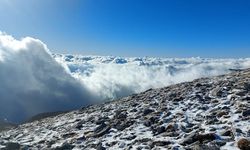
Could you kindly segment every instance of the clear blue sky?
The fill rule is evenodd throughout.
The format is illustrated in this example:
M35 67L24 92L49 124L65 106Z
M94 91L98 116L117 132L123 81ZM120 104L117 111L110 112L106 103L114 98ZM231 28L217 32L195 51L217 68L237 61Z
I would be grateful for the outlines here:
M67 53L96 54L101 55L138 56L188 57L196 56L207 57L250 57L250 0L0 0L0 30L12 35L18 38L26 36L31 36L40 39L46 43L52 52Z

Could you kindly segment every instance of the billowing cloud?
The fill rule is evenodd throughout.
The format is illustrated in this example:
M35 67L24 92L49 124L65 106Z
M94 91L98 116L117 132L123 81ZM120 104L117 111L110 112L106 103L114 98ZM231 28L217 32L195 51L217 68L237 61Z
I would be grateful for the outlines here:
M71 109L76 108L89 103L90 99L96 99L80 83L67 72L63 66L54 60L45 44L38 40L28 37L18 40L17 40L10 36L0 32L0 110L0 118L7 118L9 121L18 122L22 121L38 113Z
M208 77L228 73L230 69L241 69L250 67L250 58L240 59L214 59L192 58L152 58L148 57L142 58L134 57L136 58L128 58L109 56L93 56L71 55L54 54L55 59L59 62L63 63L69 68L72 75L81 80L85 87L97 95L103 98L114 98L128 95L129 94L140 92L152 88L158 88L181 82L188 81L202 77Z

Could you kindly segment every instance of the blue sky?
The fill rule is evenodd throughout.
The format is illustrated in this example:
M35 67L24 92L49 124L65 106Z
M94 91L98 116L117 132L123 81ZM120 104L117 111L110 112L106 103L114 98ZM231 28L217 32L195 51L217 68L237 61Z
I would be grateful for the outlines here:
M100 55L141 56L180 57L190 57L194 56L207 57L250 57L250 1L246 0L38 0L0 0L0 30L12 35L17 38L29 36L41 39L49 48L52 52L63 53L74 53Z

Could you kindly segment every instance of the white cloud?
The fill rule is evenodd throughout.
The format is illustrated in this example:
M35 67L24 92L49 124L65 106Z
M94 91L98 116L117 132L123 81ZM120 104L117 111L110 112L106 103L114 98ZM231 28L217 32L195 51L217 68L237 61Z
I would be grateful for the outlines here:
M54 56L57 61L63 63L68 66L73 76L81 80L85 87L105 99L119 97L143 91L152 88L156 88L186 81L190 81L197 78L212 76L228 73L230 68L246 68L250 67L250 59L213 59L191 58L176 59L172 58L127 58L108 56L92 56L70 55L55 55Z
M38 113L51 111L66 110L80 107L82 105L89 103L89 100L94 98L80 83L68 73L65 70L61 65L54 60L46 46L39 40L27 37L20 40L16 40L12 37L3 33L0 33L0 84L1 82L0 91L0 118L6 118L11 121L18 122Z

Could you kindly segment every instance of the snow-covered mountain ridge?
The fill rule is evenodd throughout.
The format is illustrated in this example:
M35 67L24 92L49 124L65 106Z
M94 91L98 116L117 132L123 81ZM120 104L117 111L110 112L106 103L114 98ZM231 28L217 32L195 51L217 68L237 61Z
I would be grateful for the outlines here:
M236 71L229 74L208 78L197 79L191 82L186 82L162 88L154 89L150 89L141 93L128 96L115 101L108 102L98 105L93 105L77 110L71 112L21 125L16 128L6 131L0 133L0 149L66 149L95 149L102 150L109 149L113 150L122 149L167 149L180 150L184 149L205 150L221 150L236 149L249 150L250 146L250 69L241 71Z

